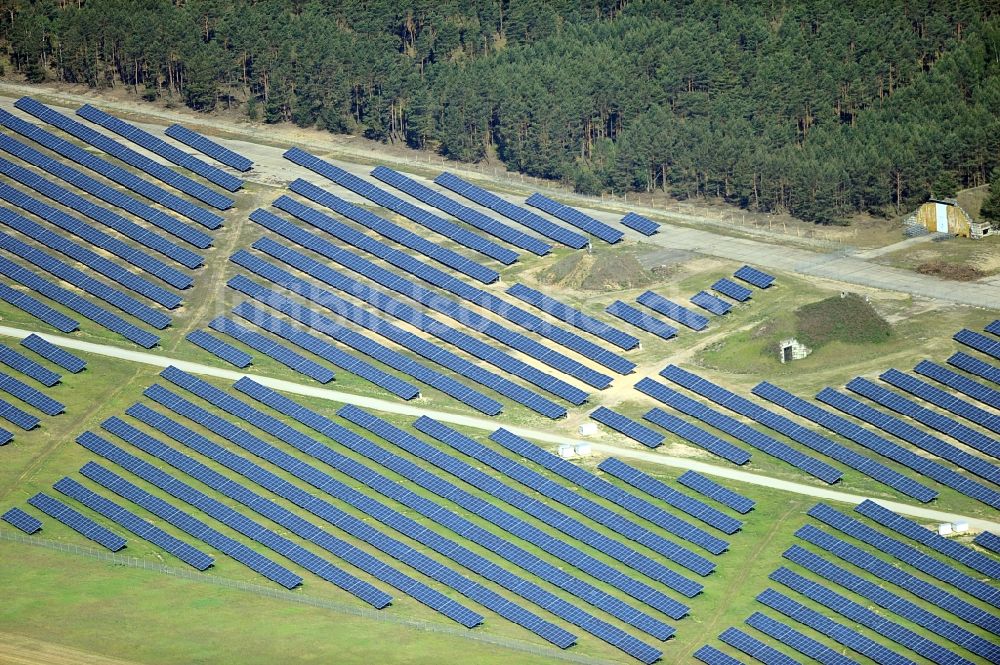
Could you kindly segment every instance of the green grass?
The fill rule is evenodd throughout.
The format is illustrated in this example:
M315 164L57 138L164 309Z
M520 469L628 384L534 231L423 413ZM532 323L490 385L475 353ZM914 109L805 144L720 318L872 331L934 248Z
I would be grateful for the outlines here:
M889 323L881 317L869 301L856 294L848 294L844 296L834 296L817 302L806 304L795 311L796 323L796 336L801 342L814 349L836 342L848 345L879 345L887 342L893 332Z

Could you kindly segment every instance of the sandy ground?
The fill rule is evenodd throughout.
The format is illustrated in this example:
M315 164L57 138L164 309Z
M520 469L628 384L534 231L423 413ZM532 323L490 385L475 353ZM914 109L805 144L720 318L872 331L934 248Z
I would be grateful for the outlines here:
M135 661L130 661L103 656L50 642L35 639L24 636L0 632L0 664L5 665L136 665Z

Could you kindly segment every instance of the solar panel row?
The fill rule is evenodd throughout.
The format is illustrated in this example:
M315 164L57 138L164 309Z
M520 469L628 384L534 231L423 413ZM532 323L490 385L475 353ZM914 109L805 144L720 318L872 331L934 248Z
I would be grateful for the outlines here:
M612 378L524 335L511 330L451 300L358 257L259 208L250 214L251 220L351 269L383 286L415 300L434 310L523 352L531 357L600 389L609 386ZM635 365L604 348L550 325L489 293L451 276L406 254L345 226L333 219L288 199L288 211L299 218L356 247L360 248L425 281L481 306L528 329L567 345L604 364L612 363L623 364L620 371L630 371Z
M88 461L80 470L80 474L121 497L132 502L181 530L241 563L256 572L288 589L294 588L303 582L301 577L244 544L221 533L164 500L149 493L93 461Z
M992 333L996 335L1000 336L1000 319L998 319L993 321L985 327L985 331Z
M696 331L704 330L709 324L708 318L693 312L651 291L647 291L636 298L637 302L671 319Z
M768 288L774 281L774 277L757 269L744 265L734 273L734 277L742 280L762 289Z
M373 176L423 202L433 206L474 227L495 236L517 247L527 250L542 257L551 251L551 245L462 204L398 172L383 166L378 166L370 172Z
M744 302L750 299L752 295L752 291L745 287L725 278L721 278L710 287L714 290L739 302Z
M962 329L953 336L953 339L969 347L991 356L996 359L1000 359L1000 341L995 340L973 331L966 329Z
M449 471L476 487L532 516L638 572L664 583L689 597L700 591L701 585L690 581L643 554L608 537L543 501L511 488L490 475L443 453L433 457L437 462L449 464ZM417 430L496 470L508 467L508 458L424 415L413 423ZM642 583L636 582L610 566L598 564L592 574L676 619L683 617L688 611L687 607ZM548 551L564 552L569 556L577 554L561 540ZM522 475L529 481L522 483L529 487L534 478L526 468ZM520 470L515 469L514 474L503 474L515 479ZM591 565L586 559L580 559L584 563Z
M243 172L249 171L254 163L247 158L240 155L193 131L178 124L174 124L167 128L164 133L168 136L203 153L221 163Z
M1000 391L973 380L927 360L921 360L914 368L915 373L928 377L973 399L988 405L1000 406Z
M961 352L957 352L948 358L947 362L952 365L972 374L979 376L1000 385L1000 368Z
M617 299L604 310L606 312L647 332L651 333L664 339L669 340L677 334L677 329L653 317L644 314L635 308Z
M703 645L693 653L694 657L707 665L744 665L738 659L734 658L710 645Z
M324 360L345 371L364 379L398 397L405 400L413 399L420 394L417 387L360 359L353 356L318 338L296 328L289 323L253 306L248 302L243 302L232 310L234 314L247 321Z
M613 457L604 460L598 465L598 469L671 506L686 513L727 534L734 534L742 528L744 523L700 501L672 488L661 481L646 474Z
M220 210L225 210L233 206L232 200L215 192L207 187L175 172L159 163L140 154L105 135L28 97L23 97L15 102L15 107L41 120L59 128L71 135L93 146L199 200Z
M732 309L732 305L711 294L703 290L691 297L690 302L716 315L725 315Z
M0 299L17 308L31 315L61 332L68 333L79 329L79 322L59 312L29 295L18 291L0 282Z
M883 580L892 583L926 601L996 635L1000 635L1000 618L943 589L938 585L915 576L904 570L857 547L823 531L808 523L795 532L796 536L835 555L845 562L850 563Z
M41 269L71 286L75 286L81 290L158 329L166 328L171 323L171 318L163 312L154 309L132 297L95 279L47 253L23 242L5 233L0 232L0 248ZM127 282L134 276L122 270L127 275L120 279ZM0 208L0 219L3 212Z
M88 538L112 551L118 551L125 547L126 539L116 534L58 500L43 493L39 493L28 499L28 503L39 510Z
M434 182L476 203L494 211L548 238L574 249L582 249L590 243L585 236L558 225L532 212L511 203L484 189L466 182L450 173L445 172L436 177Z
M650 448L655 448L663 442L663 435L635 421L605 407L601 406L589 414L590 418L599 422Z
M146 540L200 571L205 570L215 562L212 557L144 520L134 513L90 490L69 477L64 477L53 485L53 488L119 525L139 537Z
M217 331L228 335L233 338L262 353L291 369L316 380L321 383L328 383L334 379L334 372L327 368L292 351L286 347L256 332L242 326L230 319L220 316L210 322L209 327Z
M90 169L113 181L170 210L177 212L209 229L219 228L223 221L222 217L167 191L156 185L83 149L78 146L5 111L0 110L0 124L38 143L62 156Z
M785 624L759 612L755 612L746 619L745 623L754 628L805 655L825 665L857 665L856 661L842 655L835 650L823 644Z
M115 133L171 162L203 177L207 180L231 192L239 190L243 185L243 181L179 149L165 141L131 124L87 104L86 104L75 111L77 115L86 119Z
M0 197L36 215L57 227L90 243L99 249L104 250L149 273L170 285L181 289L189 287L193 282L192 278L122 241L92 227L78 219L43 203L20 191L0 183ZM10 211L5 211L5 216L9 219L13 219L15 214Z
M70 372L75 374L83 370L86 366L86 361L79 358L55 345L36 334L33 333L21 340L21 345Z
M5 445L13 440L14 437L12 433L4 429L0 428L0 445Z
M640 343L639 339L615 328L536 290L519 283L515 283L504 292L556 318L568 323L579 329L589 333L624 350L630 350L638 347Z
M1000 554L1000 537L988 531L983 531L976 536L973 540L974 543L996 554Z
M613 228L569 206L559 203L536 192L526 199L526 204L544 211L610 244L614 244L618 242L624 237L624 233L618 229Z
M211 236L178 220L170 215L141 202L7 136L0 133L0 148L75 186L79 189L105 202L127 211L184 241L202 250L214 242ZM141 244L174 260L188 268L196 268L203 264L202 257L188 249L179 246L157 234L103 207L98 205L31 171L0 158L0 171L22 184L117 231Z
M41 521L25 512L21 509L16 507L12 507L1 516L0 519L7 522L27 534L30 535L35 533L43 527Z
M750 453L674 415L657 408L653 408L643 416L644 419L661 427L700 447L733 463L739 465L749 462L751 458ZM689 415L695 412L702 413L708 408L646 377L635 385L636 389L669 405L681 405L674 407Z
M228 343L213 336L200 328L187 334L185 339L221 359L239 368L244 368L252 364L252 356Z
M253 246L311 276L359 299L405 323L413 326L507 372L520 377L557 395L574 401L586 399L586 393L462 332L454 329L393 298L385 295L314 260L271 241L262 239ZM230 260L326 307L341 316L381 334L426 358L504 395L543 415L554 418L565 416L566 409L509 380L410 333L405 332L352 305L241 250L232 256Z
M719 636L720 641L733 647L767 665L798 665L798 661L790 657L733 626L723 631Z
M691 470L687 470L676 479L679 483L708 497L742 514L746 514L755 507L755 501L742 496L736 492L719 484L714 481Z
M1000 433L1000 416L990 412L968 401L909 375L894 369L890 369L880 375L880 379L912 395L916 396L949 412L964 418L996 433ZM948 419L939 418L929 410L921 411L924 418L932 419L940 427L949 427ZM1000 441L995 450L994 456L1000 456ZM1000 401L996 401L996 405L1000 406Z
M621 620L661 640L667 639L676 632L673 628L607 593L528 552L511 540L496 535L459 517L451 528L457 533L501 556L506 560L545 580ZM445 498L507 532L543 548L552 538L539 540L536 536L541 532L488 501L477 497L416 464L376 446L363 453L369 460L378 457L379 463L440 497ZM348 405L338 410L337 415L371 433L424 459L435 456L437 449L355 406Z
M37 409L46 415L53 416L63 413L65 409L63 404L49 397L40 391L7 374L0 372L0 390L11 395Z
M8 346L0 344L0 362L15 370L32 378L48 388L57 384L61 378L59 374L24 356Z
M40 419L3 400L0 400L0 417L27 431L32 429L40 423Z
M636 231L646 236L651 236L655 234L659 231L660 225L645 217L639 215L633 212L629 212L620 220L623 225Z
M459 244L507 265L514 263L518 258L518 253L488 240L477 234L397 197L367 181L308 153L297 148L293 148L282 155L287 159L311 170L367 199ZM401 236L420 238L414 234L396 231ZM383 226L389 229L387 221Z

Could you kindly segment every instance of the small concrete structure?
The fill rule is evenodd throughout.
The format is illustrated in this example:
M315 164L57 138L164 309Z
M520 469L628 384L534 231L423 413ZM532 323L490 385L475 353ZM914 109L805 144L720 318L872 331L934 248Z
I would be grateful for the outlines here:
M956 199L930 199L916 210L911 217L914 224L924 228L929 232L978 239L990 234L992 230L989 222L974 221L968 213L959 206Z
M951 523L943 523L938 526L937 532L939 536L948 536L952 535L953 531Z
M558 456L563 459L572 459L576 454L573 446L568 444L561 444L557 450Z
M809 355L812 350L799 342L793 338L789 338L779 341L779 358L782 364L790 361L803 359Z
M968 522L955 522L952 526L954 533L964 533L968 532L970 527Z
M581 443L576 445L574 449L575 454L579 457L589 457L592 453L592 448L590 444L585 443Z
M579 435L584 437L594 435L598 433L598 427L596 423L592 422L584 422L579 426L578 431Z

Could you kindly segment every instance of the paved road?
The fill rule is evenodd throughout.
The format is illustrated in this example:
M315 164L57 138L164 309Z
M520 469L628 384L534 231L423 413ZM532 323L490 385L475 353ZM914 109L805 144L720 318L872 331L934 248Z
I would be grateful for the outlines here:
M653 452L586 441L549 432L505 424L501 421L426 409L418 405L355 395L327 388L281 380L255 374L224 369L172 358L164 355L94 343L72 338L35 332L40 336L55 344L66 348L159 367L175 366L189 373L235 381L245 376L279 391L342 403L349 403L368 409L412 417L427 415L443 422L491 432L502 426L514 433L532 440L556 444L588 444L598 453L681 469L689 469L708 475L808 496L816 499L856 504L872 497L867 497L775 478L730 467L722 467L700 461ZM874 499L895 512L931 522L968 522L973 528L1000 532L1000 523L898 502ZM0 335L22 339L33 332L0 325Z

